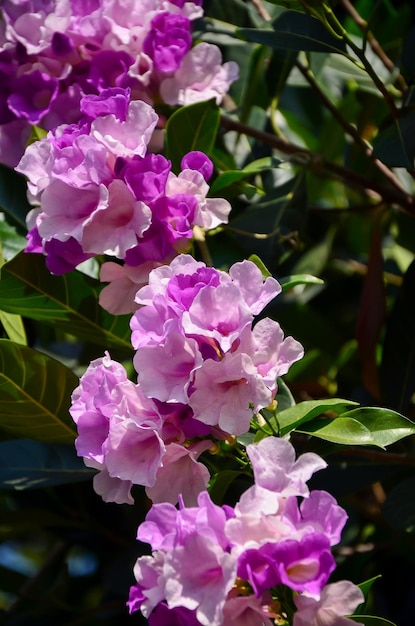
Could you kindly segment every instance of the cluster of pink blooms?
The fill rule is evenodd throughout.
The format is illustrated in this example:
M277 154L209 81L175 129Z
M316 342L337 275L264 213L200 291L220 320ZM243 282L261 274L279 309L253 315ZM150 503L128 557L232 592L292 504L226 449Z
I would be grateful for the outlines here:
M201 152L189 152L182 160L182 171L176 176L171 170L171 162L162 155L148 152L148 146L158 119L152 107L142 101L130 100L130 89L111 88L98 95L83 96L80 105L83 116L77 124L59 126L43 139L29 145L16 169L27 176L32 204L39 205L28 214L29 243L25 251L45 253L47 266L52 273L61 274L70 271L81 262L95 255L108 255L124 261L127 268L113 264L104 268L104 279L120 281L125 294L125 282L137 289L137 283L145 282L150 269L161 262L168 261L188 247L195 226L212 228L227 221L231 206L225 199L205 197L210 189L206 181L212 174L214 164ZM131 311L131 300L109 293L107 306L115 313ZM116 309L120 302L127 307L126 311Z
M118 87L131 89L132 98L155 104L163 102L170 105L190 103L214 98L220 101L238 75L238 65L233 62L222 63L221 52L217 46L203 42L193 46L191 31L193 21L203 15L202 0L3 0L1 4L0 25L0 161L12 167L16 165L30 136L32 125L39 125L47 131L63 123L76 123L80 118L79 104L83 95L101 93L103 89Z
M269 276L264 282L261 271L250 261L237 262L226 273L196 261L189 255L179 255L168 265L163 265L150 271L147 285L138 290L135 301L140 306L131 318L132 344L135 349L134 366L138 375L138 384L130 381L123 366L106 356L91 363L74 393L71 414L78 427L77 450L88 465L101 471L95 476L95 489L107 501L132 502L130 491L132 484L144 485L152 501L177 503L180 493L186 503L194 504L198 494L207 486L209 474L205 466L196 459L215 442L248 432L252 417L261 409L271 404L277 391L277 378L287 372L291 364L303 356L302 346L290 336L285 338L278 323L268 318L260 319L253 328L253 320L281 290L277 281Z
M154 504L138 530L137 538L151 545L152 555L138 557L134 570L137 583L130 590L129 607L131 612L140 610L152 626L223 626L271 626L275 623L296 626L357 626L354 621L344 616L352 613L363 600L363 592L349 581L326 584L336 565L330 549L339 542L347 516L331 495L323 491L309 491L306 482L313 473L327 466L317 454L305 453L295 460L294 448L287 440L271 437L247 446L247 453L253 468L255 483L241 497L235 507L215 505L206 490L199 495L197 506L186 507L182 502L178 510L169 503Z

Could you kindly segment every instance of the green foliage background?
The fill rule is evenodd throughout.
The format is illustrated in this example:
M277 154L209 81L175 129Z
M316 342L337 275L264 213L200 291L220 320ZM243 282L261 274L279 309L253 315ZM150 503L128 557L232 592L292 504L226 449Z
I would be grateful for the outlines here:
M414 434L415 353L415 94L415 23L412 2L386 0L353 2L205 0L205 18L196 24L196 38L220 45L226 59L238 61L242 75L220 109L212 102L162 112L167 116L166 153L177 169L182 155L192 148L205 151L216 164L210 194L228 198L233 206L229 225L196 237L193 254L223 270L232 263L255 254L284 285L284 293L265 313L279 321L285 332L302 342L307 353L280 384L277 414L268 416L269 432L290 433L298 452L313 450L327 458L329 469L316 475L311 486L326 489L338 498L351 517L338 550L336 578L349 578L358 584L381 574L371 587L362 623L374 626L395 622L399 626L413 626L415 595L415 461ZM132 577L132 567L142 548L135 541L135 531L150 505L140 488L135 488L136 507L105 504L93 493L90 472L76 456L73 444L76 433L68 414L71 393L88 363L108 349L131 370L128 317L115 318L98 307L99 284L93 263L86 274L77 271L62 277L50 276L40 256L23 254L26 210L25 181L5 167L0 167L0 237L3 262L0 285L0 533L0 615L9 626L141 624L139 616L127 617L125 600ZM212 493L217 501L235 499L246 486L231 460L212 481Z

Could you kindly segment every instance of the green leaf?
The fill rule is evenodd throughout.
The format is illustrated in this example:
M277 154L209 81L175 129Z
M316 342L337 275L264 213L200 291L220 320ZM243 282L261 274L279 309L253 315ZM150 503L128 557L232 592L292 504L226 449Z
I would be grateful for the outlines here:
M405 437L415 434L415 424L397 412L388 409L377 407L359 407L359 408L348 411L341 416L344 418L351 418L357 421L366 427L370 432L372 436L374 444L383 448L396 442Z
M27 240L16 232L16 229L0 217L0 241L1 257L6 261L11 259L22 250L24 249L27 243Z
M210 156L214 146L217 132L219 126L220 114L219 110L214 99L179 108L169 119L166 125L166 134L165 138L166 146L166 155L172 162L173 171L178 172L180 168L181 161L184 155L191 151L198 150Z
M248 174L243 171L229 170L220 174L219 174L211 186L209 194L213 196L217 194L221 191L242 180L253 174L250 173Z
M296 431L305 434L314 436L329 442L341 445L377 445L374 441L371 433L363 424L353 419L340 416L332 420L320 419L315 420L311 423L296 429Z
M278 390L275 399L277 403L277 410L281 411L286 409L295 405L295 401L293 396L289 388L283 379L280 376L277 380L278 386Z
M322 400L304 401L277 413L276 417L280 428L280 434L283 436L303 424L328 411L332 411L338 414L345 412L351 406L357 406L357 403L339 398L331 398L333 399Z
M267 268L263 262L256 254L253 254L247 259L256 265L261 272L264 279L269 278L267 277L272 277L272 275Z
M382 577L381 575L377 575L370 579L363 582L358 585L365 597L366 600L369 592L374 583Z
M3 312L5 311L0 311L0 323L3 327L7 335L10 340L22 345L27 345L27 339L26 334L21 316L19 315Z
M411 476L398 484L389 492L386 499L383 504L382 509L383 515L389 524L394 528L415 534L415 500L414 496L415 490L415 477Z
M273 30L269 29L260 29L242 28L237 30L235 34L250 41L270 46L272 48L277 49L301 51L328 52L347 54L345 43L341 38L337 38L330 34L319 20L311 16L293 11L286 11L273 22Z
M76 451L73 445L59 444L49 444L29 439L19 439L0 442L0 487L7 489L25 489L40 488L69 483L78 482L91 479L96 472L85 466L81 458L76 455Z
M33 349L2 339L0 343L0 429L17 436L28 437L45 442L72 443L76 435L76 429L68 412L71 394L78 383L78 379L73 372L54 359Z
M102 346L122 347L131 350L129 321L130 315L113 316L102 309L97 302L101 283L76 271L63 276L52 276L47 269L42 255L21 253L2 267L0 285L0 309L54 325L73 335Z
M323 280L317 277L313 276L309 274L298 274L294 275L288 276L278 279L283 291L284 292L288 291L294 287L300 285L316 285L324 284Z
M273 157L265 157L253 161L241 170L227 170L219 174L211 186L210 191L210 195L215 195L220 191L227 188L240 181L253 176L253 175L268 171L276 168L280 165L281 161Z

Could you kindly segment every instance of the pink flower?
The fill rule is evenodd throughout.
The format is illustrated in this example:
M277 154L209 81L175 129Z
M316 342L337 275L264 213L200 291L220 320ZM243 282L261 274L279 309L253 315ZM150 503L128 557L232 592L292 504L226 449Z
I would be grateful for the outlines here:
M127 380L127 373L122 365L112 360L107 352L105 357L92 361L80 381L80 385L75 389L72 395L72 404L69 410L72 417L78 428L78 437L75 443L79 457L83 456L100 463L104 462L103 444L109 434L109 418L114 403L113 390L118 384Z
M170 608L181 606L196 611L196 617L203 626L223 626L223 609L227 595L233 586L236 574L236 562L234 557L225 551L215 542L208 537L193 533L185 538L184 543L166 554L163 572L165 579L165 594L167 603Z
M248 431L251 417L258 409L268 405L272 399L272 394L257 374L256 369L248 355L228 353L220 362L208 359L195 371L194 390L189 397L189 404L194 412L195 418L205 423L213 426L217 425L226 432L238 435Z
M127 117L125 121L120 121L112 114L98 117L91 123L91 136L101 144L105 146L109 152L117 156L124 157L132 157L136 155L144 157L153 131L158 121L158 117L154 110L146 103L139 101L132 101L128 108Z
M123 181L115 180L108 185L108 203L103 206L98 206L84 226L82 236L83 247L86 252L98 254L107 254L123 259L127 250L136 246L143 234L150 227L152 214L150 208L141 201L137 201Z
M211 441L205 440L187 447L174 443L168 444L162 460L162 464L157 471L155 485L146 488L146 495L155 503L163 502L176 504L181 494L183 502L186 506L195 506L200 493L206 490L210 477L209 472L205 465L197 461L200 454L211 446Z
M203 42L191 49L183 59L179 68L172 77L167 78L161 82L160 93L164 101L168 104L175 104L186 105L214 98L219 103L231 84L239 77L239 70L237 64L232 61L222 64L222 56L218 46Z
M308 496L309 492L306 482L314 472L324 469L327 465L323 459L314 453L304 453L296 461L294 447L284 439L273 437L268 437L255 444L247 445L247 452L254 470L255 484L277 493L282 497L294 495Z
M309 496L302 501L300 507L296 497L291 497L287 500L282 517L284 521L291 522L294 528L301 532L316 532L323 533L329 540L331 545L336 545L340 540L342 531L347 519L347 515L343 508L338 505L334 497L325 491L313 490Z
M156 262L150 261L137 266L120 265L114 262L107 262L102 265L100 271L100 281L110 283L104 287L100 293L99 298L99 304L105 309L114 315L118 315L132 313L140 306L133 301L137 292L143 285L147 284L150 271L160 264Z
M363 592L356 586L349 581L340 581L329 585L323 589L319 600L303 595L294 596L294 601L298 609L294 616L293 626L356 626L356 622L344 616L352 613L364 600Z
M134 504L134 500L131 494L132 481L124 480L110 476L108 470L103 466L98 466L95 468L101 470L93 477L93 483L94 491L106 502L113 502L119 504ZM90 463L87 463L88 466L94 466Z
M136 352L134 359L134 367L140 374L140 384L143 391L148 396L164 402L177 402L186 404L188 400L188 387L194 371L201 366L202 358L196 341L176 332L172 331L167 335L163 345L156 345L144 346Z
M223 614L224 619L223 624L232 624L232 626L273 626L274 622L269 619L266 606L261 604L261 600L254 596L250 595L246 596L229 597L226 602L224 607Z

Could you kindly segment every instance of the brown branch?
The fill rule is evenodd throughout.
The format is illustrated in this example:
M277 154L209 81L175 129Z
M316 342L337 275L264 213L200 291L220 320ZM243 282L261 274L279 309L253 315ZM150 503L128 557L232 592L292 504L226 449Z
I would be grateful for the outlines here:
M260 17L265 21L269 21L271 20L271 16L263 5L261 1L262 0L251 0L253 5L255 6Z
M390 465L415 466L415 457L406 454L392 453L388 451L378 451L356 446L348 446L347 449L336 450L335 454L339 456L360 458L374 462Z
M392 188L373 179L369 179L362 175L350 169L326 159L317 153L292 143L284 139L242 123L227 116L221 116L221 127L228 131L232 131L249 136L268 145L274 149L290 157L291 162L302 166L307 165L310 171L319 176L328 175L343 181L350 186L363 190L368 195L375 195L377 199L381 199L385 202L401 208L410 214L415 216L415 199L403 189Z

